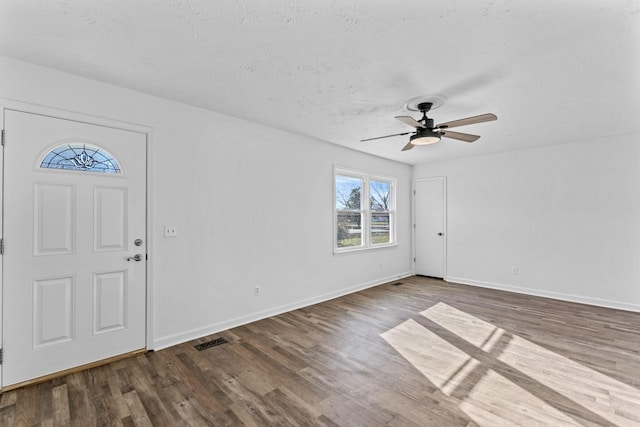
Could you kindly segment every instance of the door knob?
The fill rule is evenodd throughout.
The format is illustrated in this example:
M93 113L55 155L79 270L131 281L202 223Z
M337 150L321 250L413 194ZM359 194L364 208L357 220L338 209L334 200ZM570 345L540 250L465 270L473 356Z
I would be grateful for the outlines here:
M439 231L438 236L442 236L443 234L444 233L440 232Z
M132 257L129 257L125 259L128 261L141 261L143 257L142 256L141 254L137 254Z

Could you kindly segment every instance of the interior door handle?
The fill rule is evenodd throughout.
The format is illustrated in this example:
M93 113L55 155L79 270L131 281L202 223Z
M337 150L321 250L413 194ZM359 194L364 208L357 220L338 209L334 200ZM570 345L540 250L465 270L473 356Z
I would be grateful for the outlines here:
M443 234L444 233L440 232L439 231L438 236L442 236Z
M143 258L141 254L137 254L132 257L129 257L125 259L128 261L141 261Z

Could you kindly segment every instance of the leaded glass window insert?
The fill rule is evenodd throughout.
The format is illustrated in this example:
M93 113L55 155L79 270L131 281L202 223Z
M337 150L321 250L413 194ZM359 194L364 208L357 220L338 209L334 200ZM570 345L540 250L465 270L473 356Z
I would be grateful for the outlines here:
M40 167L47 169L58 169L99 173L118 174L122 173L119 163L112 154L102 148L83 143L72 143L57 146L48 153L41 162Z

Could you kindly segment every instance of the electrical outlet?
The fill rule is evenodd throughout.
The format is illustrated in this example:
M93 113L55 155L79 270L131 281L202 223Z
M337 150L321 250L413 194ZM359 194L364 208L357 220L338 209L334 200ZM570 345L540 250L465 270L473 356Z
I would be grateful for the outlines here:
M257 284L254 288L254 296L260 296L261 294L261 290L260 286L257 286Z
M514 275L518 275L518 267L512 267L512 274Z
M176 237L177 235L177 227L172 225L165 225L164 228L164 237Z

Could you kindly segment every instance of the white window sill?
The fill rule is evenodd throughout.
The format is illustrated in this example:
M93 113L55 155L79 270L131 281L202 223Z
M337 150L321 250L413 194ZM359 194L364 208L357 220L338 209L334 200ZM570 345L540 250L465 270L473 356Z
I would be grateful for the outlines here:
M367 251L375 250L379 249L392 248L399 246L397 243L391 243L389 244L383 244L366 247L358 247L348 248L334 249L333 254L338 255L348 253Z

